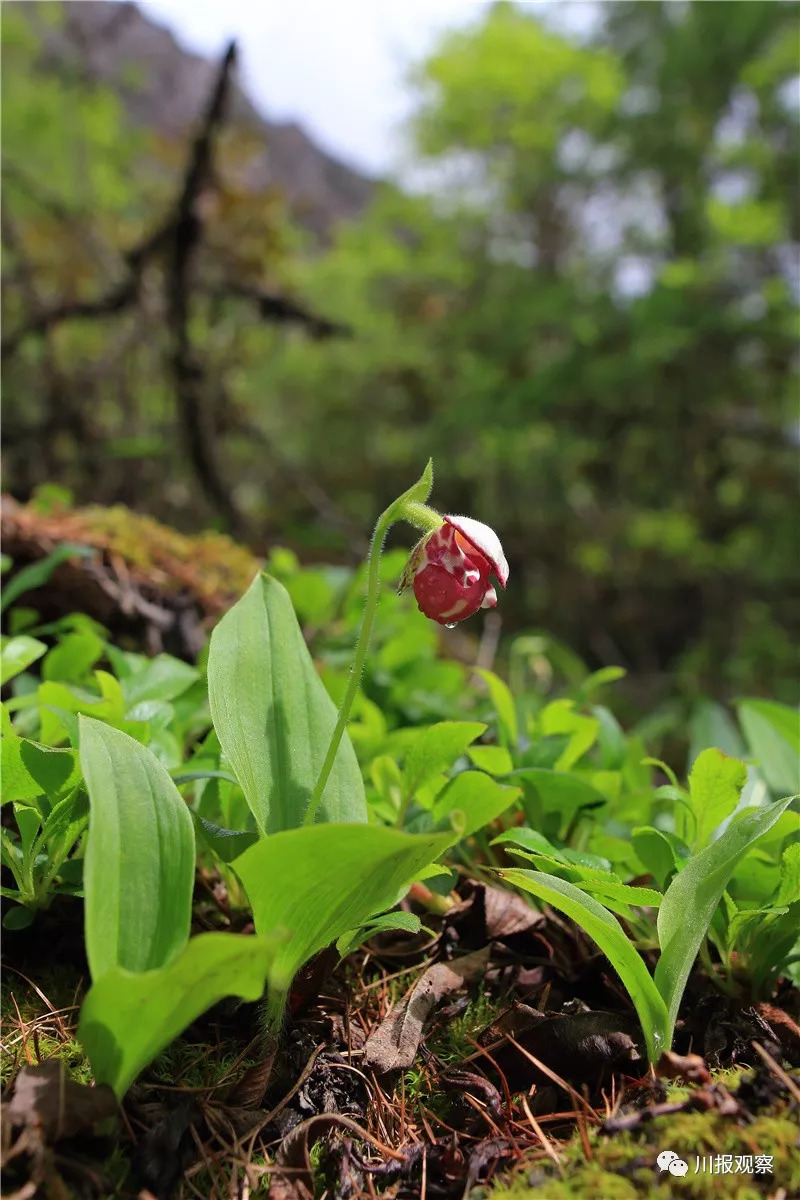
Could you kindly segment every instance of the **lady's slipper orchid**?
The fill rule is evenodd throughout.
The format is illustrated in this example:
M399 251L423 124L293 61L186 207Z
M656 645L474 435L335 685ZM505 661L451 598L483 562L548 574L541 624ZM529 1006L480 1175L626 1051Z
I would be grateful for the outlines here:
M400 583L400 591L412 584L419 608L425 615L443 625L450 626L471 616L481 608L491 608L497 605L497 595L490 581L492 574L504 589L508 576L508 566L498 537L491 528L471 518L459 516L445 516L441 526L421 539L412 552Z

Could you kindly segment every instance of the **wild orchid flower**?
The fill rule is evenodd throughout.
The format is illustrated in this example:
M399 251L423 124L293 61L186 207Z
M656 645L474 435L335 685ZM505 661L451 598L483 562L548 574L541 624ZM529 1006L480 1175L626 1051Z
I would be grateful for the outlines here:
M446 516L438 528L426 534L414 547L400 583L400 590L412 585L419 608L427 617L449 627L471 616L481 608L491 608L497 606L497 595L489 577L493 575L504 589L508 576L508 567L498 536L491 528L472 518L460 516Z
M508 576L508 566L498 537L491 528L471 518L460 516L442 516L426 504L433 485L433 468L430 460L420 479L388 507L378 518L370 545L367 567L367 583L364 615L355 650L354 660L326 756L306 811L304 824L313 823L345 729L365 665L380 589L380 560L387 532L395 522L404 520L424 533L412 552L400 583L399 591L412 585L421 612L441 624L450 627L481 609L497 605L497 597L489 577L493 575L504 589Z

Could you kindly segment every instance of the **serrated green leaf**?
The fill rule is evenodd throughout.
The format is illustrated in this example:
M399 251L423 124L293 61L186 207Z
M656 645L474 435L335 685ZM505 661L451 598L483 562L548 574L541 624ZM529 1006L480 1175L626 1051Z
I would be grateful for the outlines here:
M722 821L729 817L736 807L747 777L747 769L744 763L729 757L713 747L702 752L694 763L689 778L690 803L696 819L694 846L700 848L706 846L712 833Z
M424 729L418 733L407 752L403 769L403 788L406 796L413 796L417 790L435 776L451 767L473 741L486 730L486 725L477 722L443 721Z
M522 827L515 827L505 831L493 840L492 844L510 844L515 845L530 853L542 854L568 865L608 873L611 865L609 861L597 855L564 847L556 847L545 837L537 831Z
M657 907L661 904L663 897L661 892L640 886L633 886L614 881L608 882L588 880L580 885L582 889L596 896L602 901L613 899L627 905L631 904L643 907Z
M774 901L776 906L790 905L800 900L800 843L795 842L785 848L781 857L781 866L780 883Z

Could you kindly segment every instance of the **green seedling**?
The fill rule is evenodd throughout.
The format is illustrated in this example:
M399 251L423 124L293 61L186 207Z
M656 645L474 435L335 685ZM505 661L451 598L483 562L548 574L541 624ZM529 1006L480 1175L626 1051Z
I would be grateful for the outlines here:
M689 974L700 950L719 903L735 869L761 837L767 835L792 802L791 797L740 814L715 841L691 857L674 877L663 895L654 894L658 902L657 934L660 956L652 977L619 921L601 900L610 894L608 890L595 896L586 893L584 880L580 886L551 874L514 868L500 871L501 877L568 915L593 938L612 963L630 996L639 1017L651 1062L670 1049L678 1011ZM626 888L627 901L635 903L634 894L641 889L640 905L653 905L654 898L650 889Z

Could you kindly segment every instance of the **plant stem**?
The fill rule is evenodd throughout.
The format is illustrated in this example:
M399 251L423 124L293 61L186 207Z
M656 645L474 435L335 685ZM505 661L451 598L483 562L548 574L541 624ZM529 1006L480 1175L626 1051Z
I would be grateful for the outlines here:
M430 459L421 478L387 508L378 519L372 537L368 554L367 589L365 608L351 672L325 759L305 814L304 826L314 822L324 790L333 767L365 666L379 596L381 552L389 529L397 520L404 519L425 533L433 531L443 523L443 518L424 503L430 493L433 483L432 461Z
M705 940L701 943L699 955L700 959L712 983L728 996L736 996L737 990L734 983L728 978L720 974L711 959L707 944Z
M329 747L307 809L303 825L313 824L321 798L331 772L361 679L366 661L379 594L379 573L381 552L389 529L394 519L394 504L379 517L371 540L368 558L367 589L365 608L360 633L356 644L354 660Z

